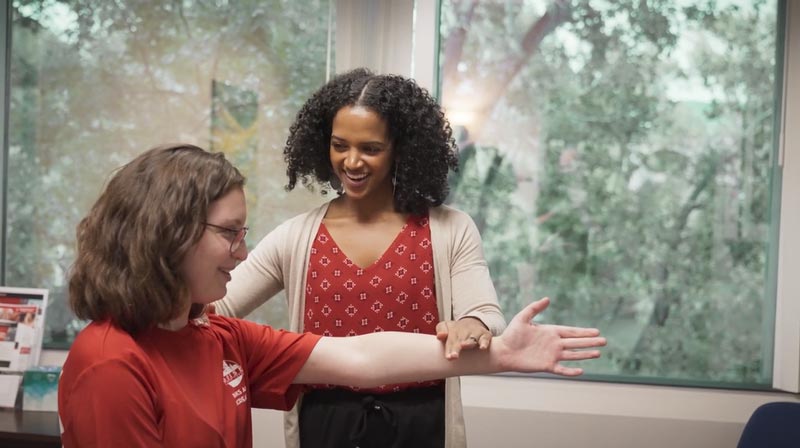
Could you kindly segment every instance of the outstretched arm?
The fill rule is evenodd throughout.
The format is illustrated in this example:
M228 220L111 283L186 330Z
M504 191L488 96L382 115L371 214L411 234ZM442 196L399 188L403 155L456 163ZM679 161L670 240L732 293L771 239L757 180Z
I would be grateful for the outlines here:
M549 305L549 299L545 298L531 304L516 315L502 336L493 339L488 350L473 350L462 352L458 359L448 361L444 355L445 347L435 336L409 333L384 332L346 338L322 338L295 379L295 383L320 383L366 387L372 387L383 384L430 380L453 376L493 373L506 371L527 372L548 372L560 375L575 376L583 373L581 368L562 366L561 361L585 360L600 357L600 351L593 349L605 345L606 339L599 336L599 330L595 329L530 323L532 319Z

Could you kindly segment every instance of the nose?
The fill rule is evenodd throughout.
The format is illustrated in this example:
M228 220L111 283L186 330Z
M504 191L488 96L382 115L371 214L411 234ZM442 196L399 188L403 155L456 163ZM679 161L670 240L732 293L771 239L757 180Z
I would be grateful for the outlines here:
M240 262L245 260L246 259L248 255L249 250L248 252L247 244L245 240L243 240L240 244L239 246L232 254L233 257Z
M345 167L349 169L355 169L359 167L362 163L360 152L356 149L350 149L347 153L345 160Z

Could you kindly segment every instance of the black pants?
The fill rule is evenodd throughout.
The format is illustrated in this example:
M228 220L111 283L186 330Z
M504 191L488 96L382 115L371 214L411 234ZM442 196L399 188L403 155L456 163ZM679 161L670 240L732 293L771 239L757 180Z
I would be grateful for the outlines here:
M419 388L393 393L376 395L359 393L341 389L315 390L304 395L299 416L300 444L302 448L444 448L444 386L437 387Z

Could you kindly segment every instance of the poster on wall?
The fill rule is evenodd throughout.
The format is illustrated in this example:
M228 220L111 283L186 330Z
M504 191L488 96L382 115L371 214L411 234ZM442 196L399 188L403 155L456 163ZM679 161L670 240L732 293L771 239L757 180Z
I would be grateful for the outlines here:
M23 372L29 368L38 365L40 356L44 330L45 313L47 306L48 290L44 289L0 287L0 372Z

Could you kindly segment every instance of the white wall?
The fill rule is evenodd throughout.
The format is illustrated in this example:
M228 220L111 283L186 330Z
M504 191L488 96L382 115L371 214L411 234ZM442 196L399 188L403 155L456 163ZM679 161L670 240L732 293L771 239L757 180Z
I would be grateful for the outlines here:
M743 427L753 410L761 404L774 401L800 401L800 396L784 393L735 391L663 386L651 386L585 382L568 380L495 376L462 378L468 444L471 448L522 447L553 448L587 446L594 448L730 448L736 445ZM283 448L282 414L276 411L254 410L254 446Z

